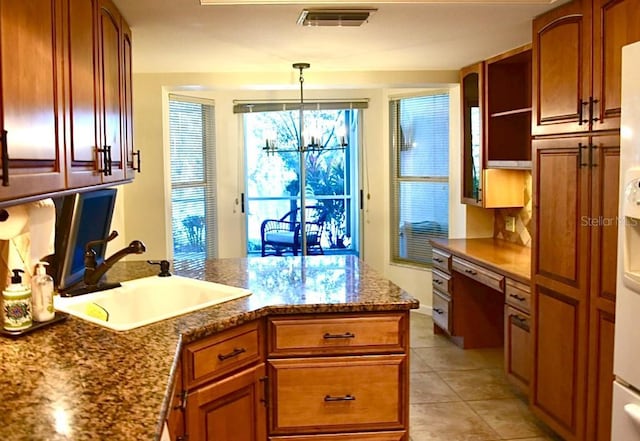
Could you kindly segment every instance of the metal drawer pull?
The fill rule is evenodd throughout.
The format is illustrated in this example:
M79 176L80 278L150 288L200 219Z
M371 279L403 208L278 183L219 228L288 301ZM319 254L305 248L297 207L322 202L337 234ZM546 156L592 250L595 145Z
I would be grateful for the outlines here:
M132 153L132 163L134 158L137 156L137 166L136 166L132 164L132 168L133 170L138 172L139 174L141 171L141 155L140 150L138 150Z
M443 260L439 258L435 258L434 256L433 261L440 263L444 262L443 261Z
M511 314L510 317L512 319L512 323L516 326L526 331L530 330L529 326L527 323L527 319L523 318L516 314Z
M465 273L472 275L477 275L477 271L469 269L464 269Z
M514 294L510 294L509 296L519 301L525 301L526 299L527 298Z
M247 351L246 350L245 348L234 348L230 353L226 354L218 354L218 359L221 361L237 356Z
M324 400L326 402L348 401L355 401L355 396L348 394L344 396L337 396L333 397L329 395L325 395Z
M433 311L437 313L438 314L443 314L444 311L442 309L438 308L433 308Z
M437 279L433 279L433 283L437 284L438 285L442 285L443 282L441 280Z
M354 334L350 332L347 332L343 334L335 334L325 333L323 336L324 339L338 339L351 338L355 338L355 334Z

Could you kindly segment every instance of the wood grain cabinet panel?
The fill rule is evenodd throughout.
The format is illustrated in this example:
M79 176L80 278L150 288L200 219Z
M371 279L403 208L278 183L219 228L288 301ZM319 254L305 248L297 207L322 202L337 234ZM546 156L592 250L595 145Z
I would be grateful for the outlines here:
M261 360L263 355L262 333L260 329L260 321L254 321L195 342L186 346L183 352L184 376L187 389L219 377L230 372L246 367Z
M609 440L610 413L613 349L613 341L610 336L614 324L619 160L619 135L603 135L574 138L542 139L534 140L535 155L533 272L534 290L532 301L533 318L532 331L535 360L533 367L531 400L534 412L566 440Z
M408 437L406 431L386 431L382 432L364 432L354 433L332 434L313 435L289 436L273 436L269 437L269 441L408 441Z
M432 317L434 324L449 334L453 334L452 319L451 313L452 309L451 299L448 295L443 294L436 290L434 290L432 294L432 302L433 312Z
M408 344L403 333L405 316L401 313L395 314L386 313L382 314L352 315L325 315L316 317L276 318L269 318L269 356L285 356L323 354L330 353L334 355L341 354L375 353L380 352L404 352Z
M406 355L372 356L362 357L332 357L309 359L297 359L269 360L269 374L277 401L272 401L271 434L330 432L341 432L363 430L404 429L408 415L404 406L406 390L401 386L405 383L406 367Z
M505 371L510 380L516 384L524 393L528 393L528 387L531 375L532 352L530 330L530 315L508 305L505 305L505 315L504 319L505 329L504 356L504 363Z
M452 260L452 269L497 291L504 292L504 283L505 277L501 274L496 273L488 269L465 260L454 256Z
M65 162L63 148L62 101L62 59L59 43L62 31L62 0L34 0L30 1L3 1L0 6L0 135L6 132L1 141L6 147L7 157L0 156L0 201L65 189Z
M190 393L187 400L186 414L188 429L188 440L193 441L266 441L266 399L264 381L265 367L262 363L219 381L201 387Z
M449 274L451 270L451 258L452 258L451 254L443 250L434 248L432 251L433 253L432 261L433 263L433 267L438 269L447 274Z
M640 40L640 4L635 0L574 0L535 19L533 23L533 69L534 118L532 134L539 135L620 129L621 84L621 46Z
M446 294L451 294L452 288L452 280L451 276L440 271L436 269L432 269L432 281L433 289L436 289Z

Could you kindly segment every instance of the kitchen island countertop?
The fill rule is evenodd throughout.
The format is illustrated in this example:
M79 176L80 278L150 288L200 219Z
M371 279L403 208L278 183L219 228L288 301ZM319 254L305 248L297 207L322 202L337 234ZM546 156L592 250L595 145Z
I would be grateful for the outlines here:
M418 301L354 256L313 256L222 259L178 262L172 270L176 274L250 289L253 295L124 332L113 331L71 316L65 321L17 338L0 337L0 440L146 440L159 439L180 350L184 344L269 314L392 311L418 308ZM120 262L109 272L109 281L123 281L157 274L157 268L144 262Z

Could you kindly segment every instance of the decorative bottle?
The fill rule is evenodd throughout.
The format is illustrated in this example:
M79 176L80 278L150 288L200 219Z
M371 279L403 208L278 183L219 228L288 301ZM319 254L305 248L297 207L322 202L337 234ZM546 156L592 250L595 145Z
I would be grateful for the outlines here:
M25 272L20 269L12 269L13 275L11 278L11 284L2 292L3 304L3 326L5 330L12 331L18 331L26 329L32 326L32 297L30 288L22 284L22 276L19 274Z
M31 283L33 308L33 319L39 322L45 322L51 320L55 317L55 312L53 304L53 291L54 289L53 278L46 273L45 265L49 264L46 262L39 262L36 266L36 274L32 279Z

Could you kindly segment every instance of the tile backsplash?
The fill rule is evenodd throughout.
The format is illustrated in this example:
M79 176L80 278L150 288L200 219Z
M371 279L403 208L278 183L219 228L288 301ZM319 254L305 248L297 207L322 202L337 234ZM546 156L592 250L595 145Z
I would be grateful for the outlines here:
M523 207L496 209L494 214L494 237L525 246L531 247L532 219L532 178L531 173L528 173L525 181L524 198L525 205ZM515 232L506 231L506 216L513 216L515 219Z

